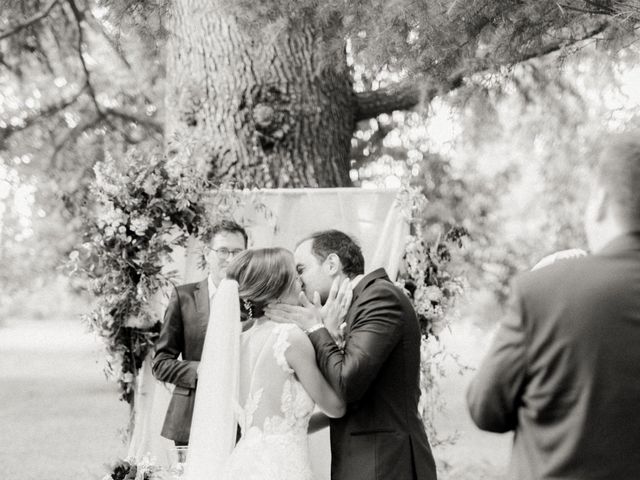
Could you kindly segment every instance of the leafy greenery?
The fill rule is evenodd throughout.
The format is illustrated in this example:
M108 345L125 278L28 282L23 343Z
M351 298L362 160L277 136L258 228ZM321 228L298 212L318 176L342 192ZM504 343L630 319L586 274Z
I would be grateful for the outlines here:
M110 158L94 166L96 178L91 190L98 208L85 210L84 239L80 249L71 252L69 263L72 272L85 278L97 302L92 312L85 316L92 330L105 340L107 359L107 372L116 378L120 387L122 400L133 403L136 376L159 331L160 320L151 300L169 284L173 272L163 272L162 266L176 245L184 245L189 236L206 234L209 224L209 213L205 207L205 197L208 185L195 170L181 168L176 172L163 156L132 151L127 157L118 160Z
M582 127L593 117L573 108L581 102L588 108L593 99L580 97L601 87L577 88L587 78L610 79L604 90L620 85L620 72L637 63L635 24L639 21L636 1L507 2L500 0L473 2L412 2L405 0L362 2L264 0L257 2L221 2L225 12L237 14L243 22L255 25L256 36L265 29L274 32L300 20L316 25L335 40L335 48L347 48L355 93L380 91L399 82L417 86L423 107L417 112L379 116L374 120L360 122L354 136L351 156L354 170L371 168L385 153L407 170L418 169L414 182L423 181L432 205L446 206L462 222L480 248L470 248L480 269L488 271L474 276L503 290L506 277L540 253L532 251L541 244L531 237L523 251L496 238L507 238L495 225L504 225L501 197L520 176L521 159L495 175L481 175L467 160L475 154L477 163L488 163L508 152L539 152L528 145L557 120L556 139L563 133L565 147L577 133L576 145L586 145L595 132ZM17 232L6 226L0 235L3 254L3 290L34 284L30 271L46 276L70 251L81 228L83 204L94 201L88 190L95 163L104 160L106 151L123 158L132 147L140 151L162 149L166 68L162 51L166 40L170 1L89 0L27 1L7 0L0 15L0 165L17 173L20 183L36 186L33 211L33 234L23 241L16 241ZM428 132L419 143L408 141L406 133L433 120L444 104L454 107L457 135L466 145L444 153L433 148L438 132ZM546 169L551 193L556 171L571 172L574 157L560 154L558 140L544 144L544 152L527 162ZM563 209L548 217L553 231L566 219L572 226L578 217L565 201ZM527 122L517 117L518 108L526 109ZM402 138L402 146L389 145L392 137ZM516 104L508 121L502 112ZM450 167L464 158L465 169Z

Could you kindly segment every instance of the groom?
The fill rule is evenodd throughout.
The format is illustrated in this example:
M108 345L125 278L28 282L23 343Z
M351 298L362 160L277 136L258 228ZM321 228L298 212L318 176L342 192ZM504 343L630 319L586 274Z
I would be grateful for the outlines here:
M173 440L176 446L184 446L188 444L194 405L197 380L197 371L204 344L204 339L208 324L210 303L220 282L226 276L226 269L235 255L247 248L247 234L241 226L231 220L224 220L212 227L212 236L206 248L206 258L209 271L209 276L200 282L179 286L174 289L166 311L160 335L156 345L156 352L152 364L153 375L160 381L170 383L175 385L161 433L163 437Z
M513 310L500 327L493 344L468 391L468 402L472 418L481 429L496 432L515 431L515 436L509 478L525 480L597 479L640 480L640 132L609 139L601 155L584 220L591 256L564 260L520 276L514 283Z
M316 351L318 365L333 388L347 402L347 412L344 417L331 420L330 426L332 459L331 480L415 480L436 480L435 465L422 421L418 413L420 353L420 332L415 312L407 296L391 282L383 268L363 276L364 260L360 247L347 235L335 229L316 233L300 242L294 253L297 267L306 294L309 298L318 294L325 305L322 309L306 301L306 306L272 305L265 312L273 320L295 322L307 333ZM347 313L342 349L337 345L334 336L338 338L338 318L331 315L335 293L331 288L335 280L351 282L353 298Z

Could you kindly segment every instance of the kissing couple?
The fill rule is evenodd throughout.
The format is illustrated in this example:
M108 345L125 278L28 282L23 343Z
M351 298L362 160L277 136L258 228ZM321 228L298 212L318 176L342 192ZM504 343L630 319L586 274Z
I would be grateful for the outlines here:
M202 355L196 370L197 391L190 432L189 447L185 476L186 480L241 479L270 480L313 480L307 435L329 423L331 442L331 476L332 480L408 479L436 479L435 465L422 420L418 414L420 354L420 331L416 314L407 295L391 282L383 268L364 275L365 266L361 249L351 237L335 229L313 234L299 242L294 253L280 247L239 251L226 267L226 277L218 285L210 307ZM322 413L312 414L317 406Z

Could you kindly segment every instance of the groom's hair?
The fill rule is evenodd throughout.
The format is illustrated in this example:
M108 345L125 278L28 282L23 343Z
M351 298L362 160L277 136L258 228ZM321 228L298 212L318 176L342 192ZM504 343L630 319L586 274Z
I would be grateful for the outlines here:
M603 148L600 155L596 173L599 183L609 195L614 204L614 210L626 227L635 229L640 228L640 130L617 135L608 141Z
M311 252L323 263L329 255L333 253L337 255L341 262L343 271L350 279L364 272L364 259L361 248L352 237L338 230L331 229L314 233L300 242L311 240Z

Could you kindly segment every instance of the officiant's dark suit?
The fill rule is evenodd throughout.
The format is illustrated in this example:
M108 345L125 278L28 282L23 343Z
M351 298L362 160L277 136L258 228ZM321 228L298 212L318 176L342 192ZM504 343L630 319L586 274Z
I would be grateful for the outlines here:
M160 335L156 345L156 351L152 364L153 375L159 380L175 385L161 433L163 437L173 440L178 445L186 445L189 439L197 382L197 372L204 344L204 339L209 321L210 301L217 285L226 273L226 268L235 254L245 249L247 245L247 234L241 226L229 220L224 220L212 227L212 236L207 248L206 258L209 269L209 277L201 281L176 287L172 293L165 315Z
M383 269L379 269L361 278L354 289L352 302L347 314L344 351L340 350L325 328L310 333L310 338L316 350L319 367L332 386L347 401L347 412L343 418L331 419L332 480L364 480L411 479L436 480L436 469L422 420L418 415L420 352L420 334L418 320L408 297L392 283Z
M562 261L523 275L514 281L512 310L499 329L493 344L468 391L468 402L472 418L480 428L494 432L516 431L508 479L568 479L640 480L640 227L640 137L625 138L604 151L598 173L596 186L585 215L585 229L593 254L587 257Z
M208 279L199 282L178 286L174 290L164 317L163 327L156 345L156 353L153 363L153 374L158 379L175 385L161 433L163 437L173 440L179 444L188 443L195 398L195 391L197 380L197 370L201 358L205 335L209 318L209 298Z

